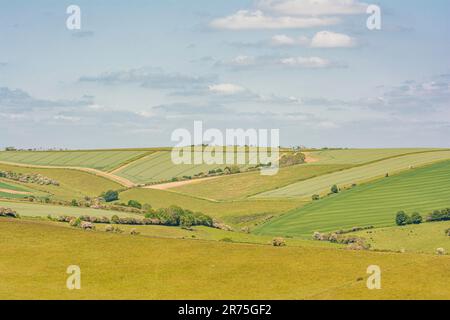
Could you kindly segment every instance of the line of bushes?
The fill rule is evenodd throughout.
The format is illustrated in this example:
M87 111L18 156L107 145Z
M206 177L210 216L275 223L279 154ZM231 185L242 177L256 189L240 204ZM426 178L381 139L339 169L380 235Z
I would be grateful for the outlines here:
M410 216L403 211L399 211L396 216L396 223L398 226L402 226L414 224L420 224L425 221L426 222L450 221L450 209L445 209L441 210L436 210L426 216L425 220L420 213L416 212Z
M176 206L170 206L172 207L155 210L150 210L150 212L146 213L144 218L141 219L132 217L120 217L115 215L110 218L106 217L100 217L84 215L77 218L69 216L61 216L54 218L51 216L47 216L50 220L69 223L75 219L81 222L85 222L101 224L133 225L156 225L189 227L203 225L201 226L213 227L214 223L212 218L204 214L183 209Z

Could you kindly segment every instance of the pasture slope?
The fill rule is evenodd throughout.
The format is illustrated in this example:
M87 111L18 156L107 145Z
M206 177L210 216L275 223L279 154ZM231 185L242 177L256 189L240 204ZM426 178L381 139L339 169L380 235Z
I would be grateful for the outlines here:
M244 199L256 194L271 190L278 189L296 182L306 180L315 177L349 168L349 165L316 165L302 164L299 165L281 168L277 174L273 176L265 176L258 172L252 172L229 176L224 176L211 180L200 182L202 183L191 184L179 187L171 188L172 191L188 195L218 200L231 200Z
M372 249L379 250L384 250L414 252L430 254L435 254L437 248L443 248L445 252L450 253L450 239L445 233L446 230L450 228L450 221L445 222L425 223L418 225L410 225L402 227L390 227L352 233L352 235L365 238L367 243L370 244Z
M355 187L351 189L315 202L286 214L256 229L255 232L259 234L269 234L274 235L310 237L315 231L328 232L351 228L357 226L363 227L368 226L383 227L395 225L395 216L398 211L403 210L410 213L418 212L424 215L434 210L450 207L450 160L407 172Z
M201 212L212 217L233 225L251 225L270 216L275 216L287 211L297 208L305 204L303 201L289 199L276 201L255 199L251 200L231 201L217 201L180 194L171 191L140 188L134 188L120 193L120 198L119 202L127 202L130 200L136 200L143 204L145 203L149 204L154 208L165 208L172 205L176 205L189 210Z
M292 184L283 188L262 193L253 197L258 198L310 198L315 194L323 195L328 193L332 185L336 184L342 188L383 177L387 174L391 175L426 165L432 163L450 159L450 151L435 151L415 154L405 155L384 160L329 174L324 175L303 181Z
M20 166L16 166L0 163L0 170L5 171L11 171L16 173L29 174L40 174L59 182L61 186L47 185L41 185L30 183L26 183L16 184L26 189L33 190L33 193L45 193L46 195L58 200L65 200L69 201L73 199L82 199L86 196L93 197L97 197L103 192L109 190L114 190L122 188L121 185L107 178L84 171L59 168L39 168Z
M168 239L153 239L149 237L90 232L60 226L47 222L2 219L0 223L0 255L2 259L0 266L0 299L216 299L445 299L450 299L448 266L450 262L449 256L363 252L327 248L299 247L276 248L271 246ZM366 286L367 267L374 264L379 265L383 271L383 290L368 290ZM81 290L66 290L67 267L74 264L80 265L82 273Z
M20 216L27 217L32 217L47 218L48 214L53 217L64 216L72 216L76 217L86 215L98 217L111 217L114 215L121 217L127 217L142 218L142 215L130 213L125 213L116 211L95 209L79 207L73 207L44 204L33 204L25 202L15 201L0 200L0 207L10 208L16 211Z

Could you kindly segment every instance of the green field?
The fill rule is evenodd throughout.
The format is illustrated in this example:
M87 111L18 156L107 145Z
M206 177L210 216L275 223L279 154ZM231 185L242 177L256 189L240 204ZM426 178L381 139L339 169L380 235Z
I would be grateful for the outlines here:
M383 177L388 173L392 175L401 171L410 170L410 168L419 167L431 163L450 159L450 151L438 151L408 155L403 156L380 161L342 171L321 176L292 184L286 187L256 195L255 198L309 198L314 194L325 194L329 192L332 185L337 184L341 188Z
M445 222L427 223L423 223L419 225L412 225L401 227L395 227L383 228L353 233L353 235L365 238L368 244L370 244L372 249L379 250L389 250L398 251L415 252L431 254L435 254L437 248L443 248L448 253L450 253L450 237L445 234L445 231L450 228L450 221Z
M204 181L200 183L191 184L171 189L173 191L204 198L219 200L228 200L243 199L256 194L271 190L274 190L299 181L305 180L325 174L345 169L349 167L348 165L315 165L304 164L283 168L281 168L277 174L273 176L264 176L257 172L253 172L221 177L215 179Z
M357 226L371 226L382 227L395 225L395 216L398 211L403 210L411 213L416 211L425 215L433 210L445 208L450 206L450 160L429 166L413 170L374 182L358 186L350 190L326 198L289 213L262 226L255 231L260 234L283 235L311 237L314 231L327 232L347 229Z
M321 164L352 164L356 165L363 164L408 154L423 152L435 151L440 149L409 148L408 148L402 149L351 149L329 150L324 150L309 152L310 156L316 160Z
M0 163L0 170L11 171L17 173L28 174L32 173L41 174L47 177L55 180L59 182L61 186L47 185L41 185L29 183L20 185L28 189L49 194L53 198L59 200L64 200L69 201L73 199L82 199L86 196L94 197L98 196L103 192L111 189L115 190L123 187L117 183L105 178L87 172L67 169L49 168L32 168L8 165Z
M242 225L251 225L263 218L273 215L278 215L289 210L303 206L305 202L291 199L278 201L264 200L220 201L211 201L168 191L160 190L138 188L134 188L121 193L119 202L126 202L130 200L137 200L143 204L148 203L154 208L165 208L173 205L177 205L183 208L201 212L224 221L231 224Z
M171 158L171 152L165 151L159 151L136 161L116 172L117 175L139 184L143 184L170 181L173 178L181 178L184 176L193 176L199 173L208 173L208 171L218 169L223 169L228 166L227 164L221 165L196 164L188 165L182 164L178 165L174 164ZM256 157L258 153L245 153L248 162ZM240 168L244 169L248 167L248 165L241 165ZM232 155L237 156L238 152Z
M38 217L45 218L49 215L54 217L63 216L79 216L86 215L100 217L112 217L113 215L117 215L120 217L131 217L142 218L142 215L135 214L131 213L124 213L115 211L94 209L89 208L73 207L51 205L41 204L33 204L24 202L20 202L8 201L0 200L0 207L10 208L16 211L19 215L27 217Z
M90 168L105 171L109 171L114 169L125 163L150 153L149 151L128 151L123 151L29 151L17 151L0 152L0 161L22 164L45 166L66 167L79 167Z
M450 256L442 256L361 252L312 247L294 247L276 248L271 246L171 239L153 239L142 236L108 234L104 232L89 232L63 227L47 222L1 219L0 224L0 255L2 259L0 265L0 299L230 299L450 299L450 293L448 289ZM367 266L378 264L383 270L383 290L366 289ZM67 269L71 265L78 265L81 269L81 290L71 290L66 289Z

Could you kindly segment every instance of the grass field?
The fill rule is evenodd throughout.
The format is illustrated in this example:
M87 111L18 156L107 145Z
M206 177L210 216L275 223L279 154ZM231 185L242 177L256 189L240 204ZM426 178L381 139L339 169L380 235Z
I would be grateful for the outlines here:
M151 239L147 237L90 232L62 227L47 222L1 219L0 224L0 248L1 264L0 299L223 299L444 299L450 299L448 266L450 262L449 256L360 252L314 247L290 247L280 248L258 245L166 239ZM382 268L382 290L368 290L365 284L366 268L374 263ZM70 291L66 288L67 268L71 265L78 265L81 269L81 290Z
M172 162L171 156L171 152L165 151L160 151L140 159L123 168L123 169L116 172L117 175L128 179L136 183L141 184L160 182L164 182L176 177L181 178L184 176L193 176L201 172L206 173L211 170L219 169L219 168L223 169L228 166L227 164L221 165L196 164L188 165L183 164L177 165ZM246 153L247 163L252 159L253 159L258 155L255 153ZM240 165L241 169L245 169L249 165Z
M38 204L34 204L23 202L19 202L0 200L0 207L10 208L16 211L20 216L31 217L40 217L45 218L50 215L54 217L63 216L79 216L86 215L100 217L112 217L113 215L117 215L120 217L131 217L142 218L142 215L135 214L131 213L125 213L107 210L100 210L87 208L75 207L58 206L54 205Z
M357 165L381 160L389 158L413 153L426 152L440 150L440 149L411 148L410 148L401 149L353 149L331 150L324 150L309 152L310 156L316 160L321 164L352 164Z
M328 173L342 170L348 168L348 165L313 165L304 164L296 166L281 168L277 174L273 176L264 176L257 172L253 172L221 177L215 179L204 181L200 183L187 185L171 189L173 191L195 196L219 200L228 200L243 199L256 194L271 190L277 189L296 182L308 179Z
M450 253L450 237L445 235L445 231L450 228L450 221L445 222L425 223L418 225L413 225L402 227L392 227L352 233L357 236L364 237L371 246L371 249L401 251L402 249L408 252L416 252L434 254L437 248L443 248L448 253Z
M223 201L225 202L211 201L168 191L138 188L134 188L121 193L119 202L126 202L130 200L137 200L143 204L148 203L154 208L165 208L173 205L177 205L183 208L201 212L210 215L211 217L218 218L231 224L242 225L251 225L263 218L272 215L278 215L289 210L302 206L305 202L290 199L277 201L263 200Z
M115 190L123 187L117 183L105 178L86 172L76 170L52 168L51 169L43 168L31 168L1 164L0 162L0 170L16 172L17 173L32 173L41 174L47 177L55 180L59 182L61 186L45 185L39 185L30 183L21 185L28 189L34 190L37 192L44 192L49 194L54 198L64 200L81 199L85 196L95 197L100 195L103 192L111 189Z
M383 177L388 173L392 175L399 172L407 170L411 167L417 167L436 162L450 159L450 151L438 151L408 155L380 161L366 165L361 166L342 171L321 176L292 184L286 187L256 195L255 198L283 198L287 197L302 198L309 198L314 194L321 194L328 193L332 185L337 184L340 188L352 185Z
M32 195L36 197L43 197L48 195L47 193L34 190L20 184L1 179L0 180L0 194L0 198L19 199L28 197Z
M450 206L450 160L429 166L413 170L374 182L358 186L350 190L326 198L289 213L262 226L255 231L260 234L283 235L310 237L315 231L328 232L351 228L355 226L371 226L381 227L395 225L395 216L398 211L402 210L412 213L416 211L425 215L433 210L445 208Z
M41 151L22 151L18 152L12 151L4 152L0 152L0 161L10 162L14 163L34 165L64 167L83 167L96 169L104 171L109 171L114 169L125 163L150 153L149 151L128 151L123 151Z

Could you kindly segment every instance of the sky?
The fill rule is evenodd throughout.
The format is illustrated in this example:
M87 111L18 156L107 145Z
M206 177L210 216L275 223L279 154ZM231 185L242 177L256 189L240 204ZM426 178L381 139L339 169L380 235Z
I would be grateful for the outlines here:
M335 147L450 147L450 2L446 0L423 1L407 0L364 2L357 0L173 0L129 1L101 0L0 1L0 147L13 146L21 148L125 148L175 145L170 136L175 129L184 128L192 131L194 121L203 121L204 128L233 129L279 129L282 146ZM67 7L77 5L81 11L81 30L67 29ZM381 10L381 30L369 30L367 7L376 4Z

